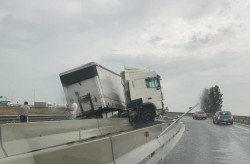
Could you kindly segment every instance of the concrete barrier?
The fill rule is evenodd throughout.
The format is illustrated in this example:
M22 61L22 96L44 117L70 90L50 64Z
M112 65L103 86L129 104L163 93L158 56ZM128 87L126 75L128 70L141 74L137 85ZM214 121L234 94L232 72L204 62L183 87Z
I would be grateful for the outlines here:
M133 128L130 124L127 118L126 119L122 118L111 118L107 119L98 119L98 124L100 132L103 134L115 133L130 130L128 129L133 129Z
M165 134L158 138L158 140L161 144L162 145L166 144L172 137L174 137L175 134L180 130L181 126L181 124L179 123L174 124L171 128L168 129L168 130Z
M168 132L162 135L166 137L166 138L170 138L163 144L161 142L161 146L154 152L153 152L151 156L148 156L148 158L145 158L141 163L149 164L162 163L165 161L166 156L176 145L181 138L185 130L185 125L182 123L178 123L178 125L169 131L166 131ZM161 136L157 139L159 140L162 136ZM168 136L170 137L167 137Z
M156 154L157 151L164 148L164 147L179 130L181 126L180 127L180 123L175 123L165 134L158 138L157 136L163 131L162 126L166 126L165 124L159 125L154 126L154 127L142 129L135 132L130 132L128 133L115 136L112 136L111 141L112 139L112 143L114 155L114 160L116 164L138 163L143 163L149 159ZM146 134L144 133L148 131L150 135L146 137L140 134Z
M71 120L43 122L23 123L9 124L5 124L1 125L1 141L2 145L8 156L10 156L33 151L50 147L57 146L63 144L87 139L107 134L114 133L124 130L132 129L127 120L127 119L88 119L84 120Z
M163 131L173 122L169 122L165 123L162 123L161 125L162 131Z
M71 164L69 163L80 164L84 163L91 164L111 164L113 163L111 143L109 138L107 137L105 138L104 138L92 141L87 141L83 143L72 144L70 145L65 145L54 148L46 149L40 151L28 153L20 155L13 156L8 158L0 159L1 164Z
M118 163L127 159L127 158L126 154L143 145L147 143L151 140L155 139L155 137L161 133L161 125L156 125L149 127L133 131L129 132L122 133L118 135L115 135L111 137L113 150L113 154L115 162L115 163L119 162Z
M1 141L4 148L8 156L10 156L32 151L54 146L71 142L77 141L83 138L91 137L101 135L98 127L98 123L96 119L90 120L60 121L32 123L18 124L5 124L1 126ZM88 136L84 136L83 130L85 133L91 131Z
M0 149L0 159L6 157L2 148L1 146Z
M95 164L102 163L114 163L118 164L137 163L143 163L154 157L157 152L164 148L171 139L177 134L181 127L180 123L173 124L163 135L159 136L164 129L164 128L168 127L168 124L160 124L144 128L122 133L107 137L91 140L81 140L93 136L83 132L89 130L91 134L93 129L100 131L92 135L106 134L110 132L115 133L119 128L114 127L115 130L111 129L112 125L111 122L117 123L117 127L126 127L126 121L119 121L115 119L109 121L105 120L97 120L93 119L94 124L82 126L75 125L75 123L82 123L87 120L77 121L61 122L54 126L55 130L54 135L49 129L53 127L45 128L44 126L44 132L40 139L35 140L38 130L29 129L29 130L21 126L30 126L25 124L18 126L12 124L1 127L7 128L4 130L7 134L1 136L5 139L2 141L4 150L3 151L3 156L5 150L8 156L4 156L0 161L1 164L45 164L61 164L72 163L76 164L85 163L91 163ZM56 138L61 142L63 140L68 141L76 138L76 142L67 143L43 148L34 152L26 151L35 148L42 147L42 143L49 144L47 143L53 144L52 141L59 143ZM18 135L17 127L21 128L21 135ZM9 139L6 138L12 135L17 135L17 137L13 136ZM57 138L58 133L59 134L62 139ZM18 151L12 150L9 148L18 149ZM15 132L6 132L8 130L12 130ZM18 148L21 146L25 147L26 149ZM66 133L61 133L62 130ZM40 124L38 127L42 128ZM98 129L94 127L99 126ZM50 132L51 136L47 134ZM73 128L72 127L72 126L77 126Z
M0 145L0 159L6 157L4 151L2 147L2 145Z
M1 140L2 140L1 137L1 126L0 128L0 159L6 157L3 147Z
M115 163L118 164L136 163L144 163L143 161L148 158L148 157L153 155L153 151L154 152L161 146L159 142L156 140L152 140L147 143L135 148L132 150L123 155L116 159L115 158Z

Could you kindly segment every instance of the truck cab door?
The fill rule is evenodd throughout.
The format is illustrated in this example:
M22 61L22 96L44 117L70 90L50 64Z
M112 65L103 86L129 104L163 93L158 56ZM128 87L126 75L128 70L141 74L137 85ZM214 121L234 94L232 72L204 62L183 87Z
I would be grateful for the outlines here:
M143 78L141 79L137 79L132 81L132 84L133 90L130 91L132 91L134 96L133 95L133 100L135 99L142 98L143 102L147 102L147 98L148 98L147 94L147 90L145 88L144 84L144 80Z
M146 89L147 101L152 103L155 104L156 108L158 109L162 109L163 107L162 101L163 99L159 78L155 77L151 77L153 78L146 78L145 81Z

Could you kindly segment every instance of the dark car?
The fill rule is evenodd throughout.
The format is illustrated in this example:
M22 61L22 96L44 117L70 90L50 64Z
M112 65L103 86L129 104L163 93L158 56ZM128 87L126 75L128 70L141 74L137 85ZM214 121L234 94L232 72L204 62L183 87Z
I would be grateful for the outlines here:
M195 111L197 112L193 113L193 119L207 119L207 114L203 111Z
M219 124L223 122L223 123L230 124L228 123L233 124L233 116L230 111L219 111L215 113L213 117L213 123L215 124Z

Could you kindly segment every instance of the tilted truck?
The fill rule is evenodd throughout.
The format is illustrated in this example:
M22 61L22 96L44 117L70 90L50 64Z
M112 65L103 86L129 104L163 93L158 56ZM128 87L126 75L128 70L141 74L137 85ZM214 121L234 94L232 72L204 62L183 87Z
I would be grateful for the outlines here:
M121 72L122 83L124 90L125 99L127 104L128 109L129 109L136 112L136 118L141 118L144 123L148 123L154 121L156 115L158 115L163 112L164 107L163 98L160 81L161 80L159 75L157 75L155 71L148 70L144 69L130 67L126 67L125 66L124 71Z
M60 79L63 87L67 102L68 104L71 99L78 103L80 110L78 110L78 116L87 117L93 117L91 116L101 117L114 112L119 112L119 114L125 111L131 111L135 113L133 117L141 119L144 123L153 122L156 115L163 110L163 98L160 83L160 77L153 71L125 67L125 70L121 72L121 76L118 74L94 62L92 62L68 71L67 71L60 74Z

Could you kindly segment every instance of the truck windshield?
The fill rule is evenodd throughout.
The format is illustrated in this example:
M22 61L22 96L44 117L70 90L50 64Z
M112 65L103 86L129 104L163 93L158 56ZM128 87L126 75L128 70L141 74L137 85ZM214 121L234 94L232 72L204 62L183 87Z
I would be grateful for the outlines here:
M148 78L144 81L146 81L146 84L147 88L160 88L160 86L159 82L157 78Z

